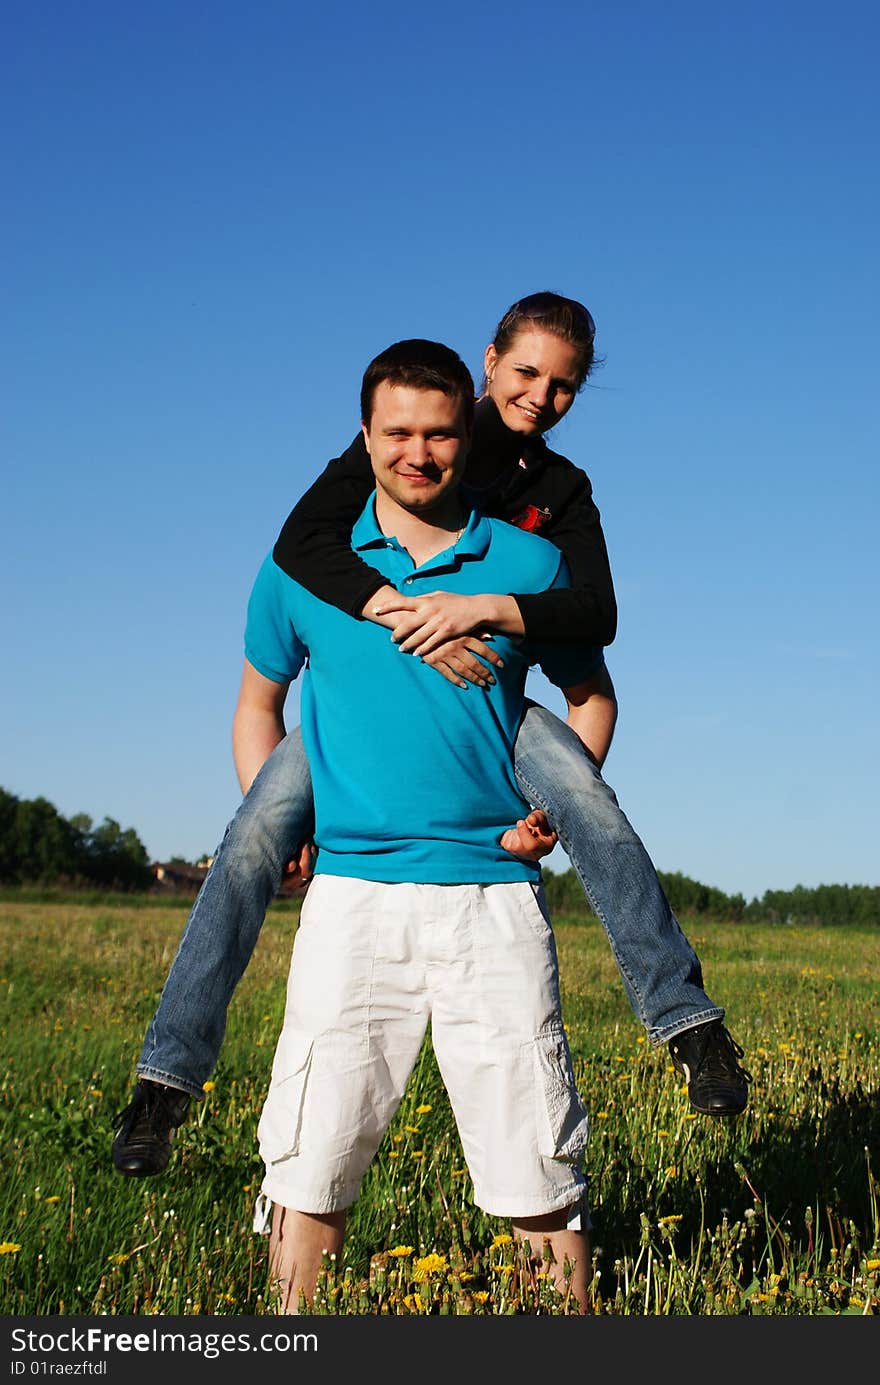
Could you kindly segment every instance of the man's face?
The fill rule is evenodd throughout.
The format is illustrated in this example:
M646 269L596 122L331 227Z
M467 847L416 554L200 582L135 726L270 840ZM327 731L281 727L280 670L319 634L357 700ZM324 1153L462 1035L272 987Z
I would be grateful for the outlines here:
M440 391L418 389L382 381L374 392L372 418L362 426L377 485L389 498L408 512L421 513L442 509L454 499L470 445L470 436L465 417L464 402L457 396L446 395Z

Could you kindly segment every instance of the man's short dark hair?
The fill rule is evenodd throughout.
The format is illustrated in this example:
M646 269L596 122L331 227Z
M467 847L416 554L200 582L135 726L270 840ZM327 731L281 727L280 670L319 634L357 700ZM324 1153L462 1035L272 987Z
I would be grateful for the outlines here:
M423 390L437 390L447 395L461 399L468 428L472 425L475 393L473 379L468 368L455 351L440 343L423 339L408 339L393 344L374 358L368 366L363 376L360 399L362 420L368 427L372 415L375 390L382 382Z

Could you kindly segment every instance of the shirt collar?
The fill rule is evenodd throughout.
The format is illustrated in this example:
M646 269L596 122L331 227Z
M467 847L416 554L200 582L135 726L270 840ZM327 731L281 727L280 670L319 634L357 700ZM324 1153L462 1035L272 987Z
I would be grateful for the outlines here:
M488 520L469 501L466 495L462 493L462 503L470 508L465 528L455 547L455 556L479 559L483 557L488 549L491 537L491 527ZM386 536L380 529L376 520L374 491L352 529L352 547L359 551L387 545L391 536ZM422 566L427 567L436 562L435 558Z

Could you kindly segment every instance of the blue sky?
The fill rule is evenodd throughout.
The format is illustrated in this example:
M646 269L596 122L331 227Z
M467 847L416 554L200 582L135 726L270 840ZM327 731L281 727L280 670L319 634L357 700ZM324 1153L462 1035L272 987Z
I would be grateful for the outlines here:
M239 800L229 744L249 586L292 503L356 432L359 379L368 360L391 341L416 334L450 342L476 372L496 321L514 298L547 287L583 299L594 313L604 363L552 440L590 475L603 520L620 607L619 635L606 654L622 710L605 774L657 865L749 897L800 883L877 883L878 349L877 8L869 3L581 4L548 11L531 4L345 5L162 3L126 4L5 6L0 103L5 133L2 280L3 642L1 786L135 828L154 857L212 851ZM535 674L529 690L559 711L560 695Z

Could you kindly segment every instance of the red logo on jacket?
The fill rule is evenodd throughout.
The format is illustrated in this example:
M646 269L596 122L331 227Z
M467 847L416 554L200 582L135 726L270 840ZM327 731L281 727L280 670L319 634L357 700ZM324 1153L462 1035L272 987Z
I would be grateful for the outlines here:
M546 508L539 508L533 505L529 504L511 518L512 524L528 532L535 532L548 523L552 517L551 511Z

